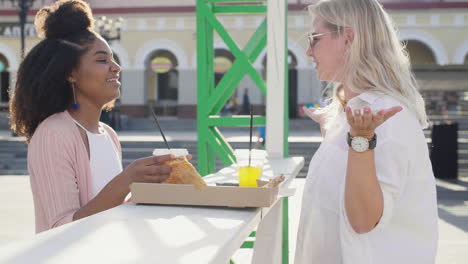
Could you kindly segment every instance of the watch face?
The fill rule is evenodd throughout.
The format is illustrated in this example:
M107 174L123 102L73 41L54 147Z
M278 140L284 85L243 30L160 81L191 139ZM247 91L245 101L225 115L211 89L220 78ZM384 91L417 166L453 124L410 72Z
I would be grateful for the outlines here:
M351 142L351 147L357 152L363 152L369 149L369 142L366 138L362 137L354 137Z

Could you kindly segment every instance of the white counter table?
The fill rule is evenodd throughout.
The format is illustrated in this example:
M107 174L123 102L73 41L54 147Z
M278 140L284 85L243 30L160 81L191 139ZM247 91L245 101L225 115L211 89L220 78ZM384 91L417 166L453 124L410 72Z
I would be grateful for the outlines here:
M255 244L254 263L280 263L281 247L281 198L270 208L242 208L171 206L126 204L86 218L39 234L30 239L11 243L0 248L0 263L29 264L55 263L59 264L68 263L152 263L177 264L188 263L213 264L228 263L230 258L241 245L255 227L259 225ZM272 160L265 164L264 173L269 178L283 173L287 179L280 189L280 194L287 190L287 186L302 168L304 161L302 157ZM236 172L234 167L228 167L217 173L205 177L207 182L232 179Z

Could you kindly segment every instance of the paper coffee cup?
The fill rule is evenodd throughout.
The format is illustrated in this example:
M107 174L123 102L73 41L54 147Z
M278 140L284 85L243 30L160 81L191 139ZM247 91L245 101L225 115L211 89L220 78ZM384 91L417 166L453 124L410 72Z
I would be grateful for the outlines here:
M153 154L153 156L160 156L165 155L172 154L177 157L184 157L188 155L189 154L187 149L154 149Z

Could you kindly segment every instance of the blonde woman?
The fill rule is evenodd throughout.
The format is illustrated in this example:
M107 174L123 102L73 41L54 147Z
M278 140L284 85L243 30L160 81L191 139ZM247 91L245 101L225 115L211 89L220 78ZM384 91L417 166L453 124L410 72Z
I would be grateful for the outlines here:
M320 122L324 136L323 142L311 161L304 191L296 254L296 263L338 264L434 263L438 238L435 182L429 158L427 145L422 129L427 125L424 102L418 91L410 69L408 57L398 39L394 25L389 16L376 0L322 0L310 7L313 29L309 36L309 47L306 54L315 62L319 79L335 83L334 95L331 104L322 109L310 109L309 114L315 120Z

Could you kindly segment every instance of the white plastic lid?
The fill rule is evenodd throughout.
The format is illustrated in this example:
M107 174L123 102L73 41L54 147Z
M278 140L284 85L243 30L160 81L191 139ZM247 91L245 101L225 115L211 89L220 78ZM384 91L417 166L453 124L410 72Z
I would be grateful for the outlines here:
M264 159L268 156L266 151L264 150L256 149L252 149L250 156L251 154L252 158L259 159ZM237 149L233 152L237 159L242 158L248 158L249 154L249 149Z
M163 155L172 154L176 156L177 157L183 157L189 154L187 149L154 149L153 154L155 156L159 156Z

